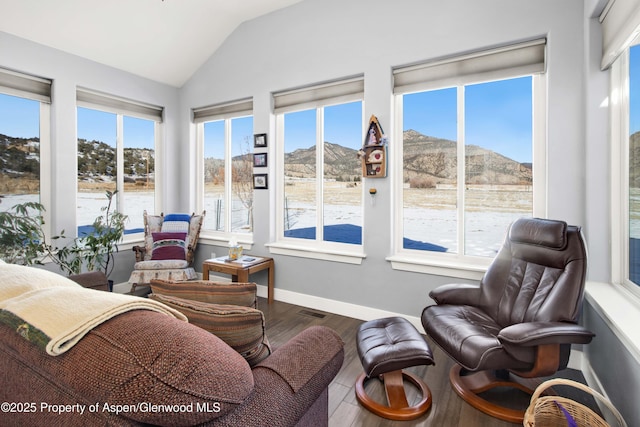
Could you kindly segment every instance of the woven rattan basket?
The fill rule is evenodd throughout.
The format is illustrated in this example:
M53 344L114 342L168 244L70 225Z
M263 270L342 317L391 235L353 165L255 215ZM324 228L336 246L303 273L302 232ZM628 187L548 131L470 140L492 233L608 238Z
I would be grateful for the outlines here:
M626 423L617 410L604 396L587 386L574 381L558 378L543 382L536 389L531 398L530 404L525 413L523 424L526 427L564 427L571 426L565 413L560 409L559 404L572 417L577 427L613 427L591 409L579 403L567 398L559 396L541 396L544 390L555 385L565 385L577 388L591 395L606 406L617 420L619 427L626 427Z

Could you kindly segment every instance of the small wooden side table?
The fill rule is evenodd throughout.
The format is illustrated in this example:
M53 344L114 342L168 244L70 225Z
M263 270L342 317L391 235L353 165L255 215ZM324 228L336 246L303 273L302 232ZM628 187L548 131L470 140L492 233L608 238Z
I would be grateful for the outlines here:
M249 282L249 275L267 269L268 271L268 303L272 303L274 296L274 286L275 264L273 258L267 257L256 257L255 262L245 262L225 261L221 258L205 260L202 268L204 280L209 280L209 272L212 271L231 275L234 282ZM251 255L244 255L251 257Z

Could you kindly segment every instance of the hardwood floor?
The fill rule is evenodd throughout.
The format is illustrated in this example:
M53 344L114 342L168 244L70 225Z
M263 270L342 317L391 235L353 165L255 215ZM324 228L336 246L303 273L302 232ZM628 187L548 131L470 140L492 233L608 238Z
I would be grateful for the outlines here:
M414 367L408 369L426 381L433 395L433 403L431 409L424 416L412 421L392 421L376 416L360 406L355 397L355 380L362 371L362 366L357 354L355 339L357 328L363 321L277 301L270 304L263 298L259 298L259 307L265 314L267 336L273 348L275 349L306 328L313 325L323 325L334 329L342 338L345 343L345 358L342 368L331 384L329 390L329 427L395 427L399 426L444 427L504 427L518 425L502 421L484 414L469 405L456 395L449 383L448 374L453 362L427 337L435 358L435 365ZM378 380L369 380L366 386L367 393L381 403L385 402L384 388ZM419 397L412 386L406 386L408 398L412 404L418 401ZM527 405L528 398L524 395L514 398L524 409ZM579 371L565 370L565 375L582 377ZM508 398L514 397L510 391Z

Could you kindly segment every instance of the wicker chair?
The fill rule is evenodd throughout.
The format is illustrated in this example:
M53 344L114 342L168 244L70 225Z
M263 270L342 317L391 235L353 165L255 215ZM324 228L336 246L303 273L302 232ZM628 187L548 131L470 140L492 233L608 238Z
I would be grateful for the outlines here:
M173 280L192 280L198 278L192 265L205 212L199 215L172 214L150 215L145 211L144 216L145 245L132 247L136 257L134 269L129 279L131 286L130 294L142 294L138 287L145 286L144 295L150 291L148 287L152 279Z

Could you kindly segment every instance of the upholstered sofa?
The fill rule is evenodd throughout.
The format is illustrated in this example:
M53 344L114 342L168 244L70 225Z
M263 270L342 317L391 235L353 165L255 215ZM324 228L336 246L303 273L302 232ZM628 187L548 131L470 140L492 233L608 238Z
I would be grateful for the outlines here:
M4 425L53 425L76 426L111 425L148 425L189 426L194 425L237 426L322 426L328 423L328 386L341 367L344 357L343 343L335 332L325 327L308 328L274 351L271 355L252 368L241 355L211 333L179 319L149 310L134 310L120 314L93 328L72 348L58 356L51 356L4 324L0 325L0 399L3 403L1 418Z

